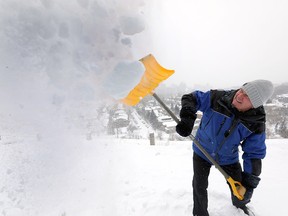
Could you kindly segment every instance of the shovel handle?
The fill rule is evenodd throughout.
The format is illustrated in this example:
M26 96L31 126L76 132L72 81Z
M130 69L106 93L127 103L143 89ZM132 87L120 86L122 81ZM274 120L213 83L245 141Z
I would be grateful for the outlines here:
M233 195L237 197L239 200L243 200L244 198L245 192L246 194L246 189L240 182L233 180L233 178L229 176L230 177L226 179L229 184L230 184L232 191Z

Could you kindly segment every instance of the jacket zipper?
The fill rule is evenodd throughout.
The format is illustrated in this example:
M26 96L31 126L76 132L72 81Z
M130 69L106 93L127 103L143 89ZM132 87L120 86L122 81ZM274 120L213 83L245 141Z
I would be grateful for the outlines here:
M225 123L227 118L225 116L223 120L224 121L222 121L218 130L216 134L216 136L218 136L222 128Z
M218 153L221 149L224 144L227 140L229 136L233 133L236 128L238 123L239 123L239 120L236 118L234 118L230 127L225 133L224 136L224 138L218 147L215 153L216 157L216 161L220 160L219 159L219 157Z

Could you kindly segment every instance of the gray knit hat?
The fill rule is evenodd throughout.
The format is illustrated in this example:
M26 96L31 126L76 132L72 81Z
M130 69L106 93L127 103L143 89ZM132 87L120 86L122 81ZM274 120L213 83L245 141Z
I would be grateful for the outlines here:
M244 84L241 88L248 96L254 108L261 106L266 103L271 96L272 96L274 89L272 82L265 80L256 80Z

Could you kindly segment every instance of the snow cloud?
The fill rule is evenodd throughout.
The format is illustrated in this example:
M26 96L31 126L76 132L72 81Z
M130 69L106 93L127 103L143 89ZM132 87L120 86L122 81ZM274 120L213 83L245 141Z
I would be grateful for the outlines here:
M72 101L99 101L103 93L107 93L107 87L112 92L118 92L123 84L119 84L119 79L114 79L113 73L120 72L115 76L120 79L121 67L128 62L137 61L133 55L134 37L145 32L145 14L142 9L146 6L143 0L121 0L117 1L111 0L106 1L100 0L65 0L61 1L53 0L12 0L0 2L0 68L0 80L2 105L1 111L27 118L35 117L35 113L41 113L45 110L52 110L56 107ZM136 64L132 63L131 67L135 69ZM105 95L106 100L112 95ZM143 73L139 69L136 73ZM122 83L127 80L121 79Z
M104 85L109 95L114 95L112 96L116 99L120 99L125 97L139 82L145 70L145 68L143 64L139 61L123 61L118 63L115 67L113 71L106 79ZM112 80L117 80L117 85L115 88L115 83L110 81Z
M13 79L21 78L21 83L25 80L31 82L28 78L37 74L42 74L42 79L46 79L49 84L61 89L66 93L76 88L84 83L90 87L89 92L94 89L94 92L98 90L95 86L113 70L120 60L133 60L131 49L128 45L133 44L131 36L145 31L145 23L144 16L139 12L144 2L135 0L109 1L102 1L98 0L94 1L85 0L65 1L51 1L43 0L35 1L29 0L24 2L19 0L14 0L7 2L1 2L1 64L2 68L1 72L2 76L14 74Z

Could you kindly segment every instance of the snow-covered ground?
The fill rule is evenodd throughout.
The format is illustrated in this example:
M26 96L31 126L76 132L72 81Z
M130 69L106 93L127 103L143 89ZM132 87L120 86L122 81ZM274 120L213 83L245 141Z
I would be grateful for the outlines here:
M7 134L1 137L0 146L0 158L1 162L0 171L0 214L4 216L89 216L93 215L102 216L118 216L129 215L133 216L184 215L191 215L192 207L192 190L191 186L192 172L192 153L190 141L174 142L156 140L156 146L149 146L149 140L135 140L113 139L106 137L88 140L83 136L72 134L59 137L49 137L38 140L36 136L24 137L19 137ZM287 215L286 197L288 190L286 186L288 174L288 163L285 162L288 154L288 139L276 139L267 141L268 151L267 157L263 162L262 182L256 190L252 201L249 205L258 216L269 216L273 215L282 216ZM245 215L240 211L234 208L230 202L230 196L228 187L224 179L215 168L212 168L210 177L209 194L209 210L211 216L218 216Z

